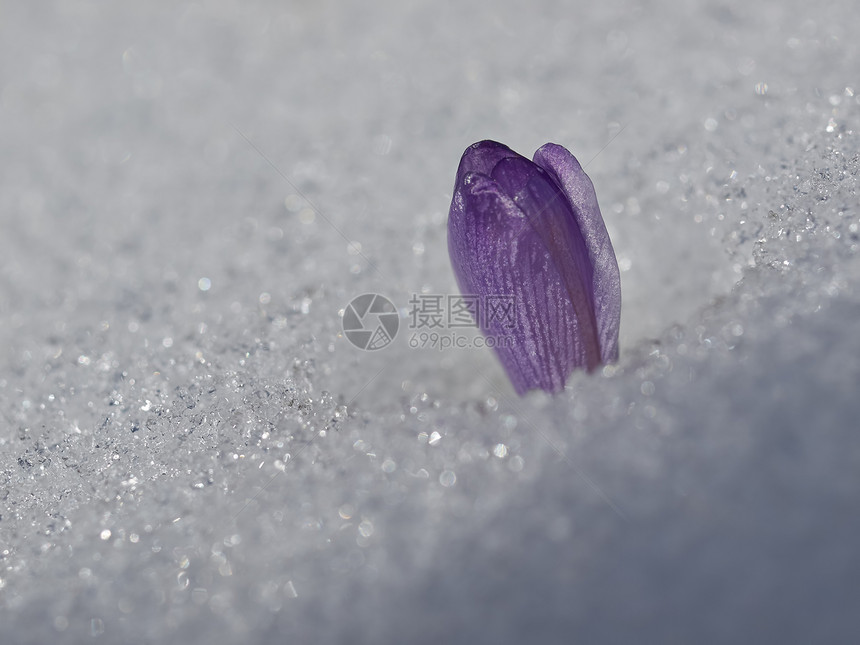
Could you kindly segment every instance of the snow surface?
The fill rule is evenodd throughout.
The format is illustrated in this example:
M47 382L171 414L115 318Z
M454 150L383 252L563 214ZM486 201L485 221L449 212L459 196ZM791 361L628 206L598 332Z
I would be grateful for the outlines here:
M849 642L860 634L860 256L858 252L860 147L859 11L853 1L589 3L339 2L3 2L0 17L0 641L146 643L728 643ZM456 294L447 255L445 223L457 162L467 144L494 138L527 155L547 140L564 144L588 166L619 258L624 296L621 362L594 375L575 374L563 395L516 397L489 349L423 350L408 347L410 294ZM402 308L401 332L389 348L364 354L341 337L339 310L365 291L384 293Z

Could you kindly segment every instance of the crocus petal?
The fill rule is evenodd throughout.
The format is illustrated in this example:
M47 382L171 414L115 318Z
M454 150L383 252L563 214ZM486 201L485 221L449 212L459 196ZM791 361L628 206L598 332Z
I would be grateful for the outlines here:
M484 334L497 340L495 349L518 394L536 387L552 392L561 391L572 370L578 367L592 369L607 359L600 340L608 330L598 324L595 305L599 297L594 288L604 283L596 279L590 258L595 254L579 227L576 208L553 166L546 170L496 142L482 142L468 148L459 165L448 225L449 254L462 293L487 297L506 296L513 300L516 316L510 329L502 319L487 320L482 316L479 322ZM512 341L509 345L498 341L507 335ZM612 346L617 354L617 337Z
M461 189L455 195L449 222L449 249L462 294L511 297L515 308L514 327L507 329L503 320L488 320L485 315L480 322L484 335L497 339L512 335L511 347L495 346L499 357L518 393L537 387L553 392L561 390L569 373L568 364L577 360L575 353L584 354L575 335L564 331L574 329L575 317L566 290L541 241L531 228L523 214L489 177L468 173Z
M525 159L523 157L506 146L494 141L486 140L474 144L467 149L463 156L459 167L456 182L457 186L462 184L465 173L473 172L489 176L500 161L507 158L514 158Z
M540 167L524 158L505 158L497 164L491 175L497 182L504 193L512 198L540 239L549 258L558 272L576 314L578 338L582 339L585 354L579 366L593 369L601 361L593 303L594 297L592 290L592 270L584 240L577 225L568 200L559 187Z
M557 144L547 143L536 151L533 162L552 175L568 198L574 217L583 236L593 271L594 307L600 341L602 362L615 362L618 357L618 339L621 309L621 294L620 275L615 254L601 214L593 185L576 158L565 148Z

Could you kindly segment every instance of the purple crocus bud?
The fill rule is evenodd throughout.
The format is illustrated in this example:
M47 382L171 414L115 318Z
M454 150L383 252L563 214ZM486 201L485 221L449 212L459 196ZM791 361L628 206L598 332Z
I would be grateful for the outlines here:
M573 155L560 145L548 143L536 151L532 162L497 142L482 141L467 148L459 164L448 224L448 245L453 268L462 294L480 295L478 323L485 336L495 339L495 349L518 394L537 387L553 393L562 390L569 375L576 368L592 370L602 363L617 361L621 298L619 269L601 214L592 183ZM499 316L498 303L507 303L515 316Z

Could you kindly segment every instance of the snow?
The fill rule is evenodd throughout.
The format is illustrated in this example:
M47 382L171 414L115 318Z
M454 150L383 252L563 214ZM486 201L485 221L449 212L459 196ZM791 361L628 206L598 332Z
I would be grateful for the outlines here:
M846 642L858 631L860 448L860 334L858 174L860 170L857 10L851 2L607 3L586 8L561 3L347 2L94 3L5 3L0 34L0 617L3 642L249 642L449 643L580 642ZM467 144L491 137L526 155L551 140L576 154L593 179L623 273L621 361L593 375L575 374L563 395L516 397L489 349L411 349L408 303L413 294L456 294L446 249L445 224L457 161ZM343 337L339 312L362 293L383 293L401 308L400 334L386 349L361 353Z

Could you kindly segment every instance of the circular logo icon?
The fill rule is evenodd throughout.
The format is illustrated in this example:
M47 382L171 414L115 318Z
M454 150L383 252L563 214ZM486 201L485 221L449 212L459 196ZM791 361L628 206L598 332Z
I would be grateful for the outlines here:
M384 348L392 342L399 330L399 316L393 303L388 299L380 294L368 293L356 297L348 305L344 311L342 325L345 336L352 344L360 349L370 351Z

